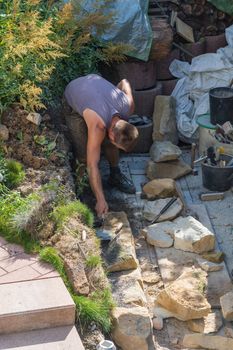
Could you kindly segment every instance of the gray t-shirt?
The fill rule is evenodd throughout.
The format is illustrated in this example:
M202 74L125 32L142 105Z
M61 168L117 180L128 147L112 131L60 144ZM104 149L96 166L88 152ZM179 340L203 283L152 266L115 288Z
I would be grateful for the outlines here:
M130 107L128 99L125 93L103 78L95 74L91 74L86 76L78 78L74 80L69 83L65 90L65 96L67 103L71 106L73 110L77 112L81 115L83 115L83 111L87 108L94 110L103 120L107 128L110 126L113 115L119 114L121 118L127 120L129 117L129 111Z

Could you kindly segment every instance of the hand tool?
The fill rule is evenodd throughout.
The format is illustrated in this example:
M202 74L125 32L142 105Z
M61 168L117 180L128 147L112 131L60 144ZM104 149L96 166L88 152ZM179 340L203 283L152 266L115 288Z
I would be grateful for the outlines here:
M173 197L161 210L158 215L154 218L155 219L151 221L150 224L152 224L156 223L156 222L160 217L162 214L166 212L177 199L177 197Z

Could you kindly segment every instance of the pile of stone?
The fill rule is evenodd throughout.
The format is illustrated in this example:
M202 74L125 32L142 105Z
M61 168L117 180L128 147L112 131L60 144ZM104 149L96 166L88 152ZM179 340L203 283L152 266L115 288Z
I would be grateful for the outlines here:
M144 293L142 275L136 255L134 240L126 214L123 212L113 212L106 215L104 227L105 232L110 232L111 239L105 250L104 256L109 280L112 286L113 298L117 304L112 313L113 324L112 333L112 337L115 343L123 350L132 350L136 349L145 350L154 350L152 326L151 318L148 310L146 297Z
M225 350L233 348L233 327L232 323L233 319L233 289L222 258L222 254L216 250L215 236L211 229L192 216L178 217L182 210L182 203L178 198L175 206L168 209L155 224L150 224L141 231L147 242L156 248L158 263L165 287L156 297L154 311L153 326L157 331L163 329L164 319L173 318L185 322L190 334L186 333L180 345L189 348L201 348L217 350ZM143 196L148 199L144 207L143 214L146 220L152 221L170 198L178 195L176 191L175 181L171 179L154 179L143 186ZM161 152L157 151L154 159L157 160L161 153L166 160L166 152ZM222 312L218 310L221 306Z

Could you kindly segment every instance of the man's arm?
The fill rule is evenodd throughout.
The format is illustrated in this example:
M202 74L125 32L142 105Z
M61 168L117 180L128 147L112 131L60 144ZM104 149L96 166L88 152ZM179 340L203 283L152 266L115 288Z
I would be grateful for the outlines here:
M95 208L98 216L102 216L104 214L108 212L108 205L105 198L103 191L101 177L98 165L100 158L101 144L105 136L105 129L102 125L98 123L98 117L96 122L95 112L91 111L91 112L84 113L84 118L87 124L88 128L88 132L87 155L87 169L88 171L90 184L97 201Z
M125 78L118 83L117 87L125 93L129 101L130 107L130 113L131 115L134 111L135 106L133 97L132 92L132 90L129 82Z

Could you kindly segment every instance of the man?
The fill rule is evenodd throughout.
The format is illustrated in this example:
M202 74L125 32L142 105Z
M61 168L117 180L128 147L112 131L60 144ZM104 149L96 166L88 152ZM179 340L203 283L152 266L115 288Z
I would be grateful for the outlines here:
M116 187L123 192L131 193L135 193L135 188L132 182L123 175L120 170L118 165L119 159L119 148L127 152L131 150L134 146L138 137L138 133L137 129L126 121L133 112L134 108L134 104L131 87L128 81L124 79L116 87L106 80L95 74L91 74L71 81L65 89L65 100L73 111L70 115L66 114L66 122L70 132L74 148L75 155L80 163L87 164L87 168L91 187L97 200L95 208L98 216L102 216L108 212L108 205L105 199L98 165L102 146L106 157L110 165L110 173L109 184Z

